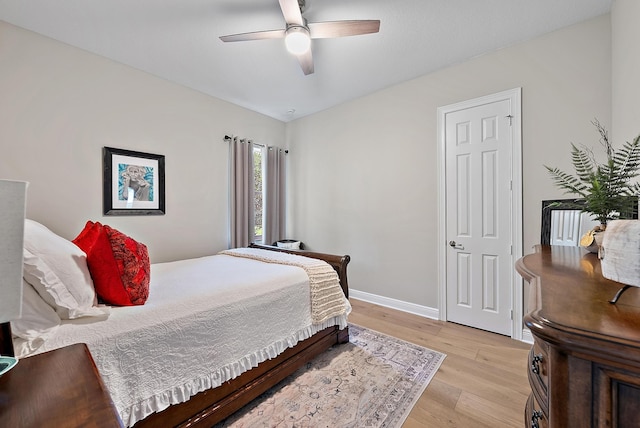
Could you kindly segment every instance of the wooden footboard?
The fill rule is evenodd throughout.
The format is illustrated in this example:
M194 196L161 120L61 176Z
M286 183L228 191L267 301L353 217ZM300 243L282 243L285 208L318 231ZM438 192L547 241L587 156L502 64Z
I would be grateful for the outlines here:
M350 256L348 255L341 256L323 253L314 252L303 250L293 250L280 248L272 246L266 246L253 243L248 246L254 248L259 248L274 251L289 253L322 260L326 262L333 267L336 271L340 280L340 284L346 297L349 298L348 282L347 277L347 266L350 261Z
M135 428L155 427L159 428L174 427L188 428L195 427L210 427L226 418L284 379L306 363L332 346L339 343L349 342L348 328L341 330L336 326L325 329L284 352L277 357L267 361L216 388L201 392L186 402L173 405L161 412L153 414L135 424ZM251 244L251 247L291 253L324 260L332 266L338 274L343 291L348 298L347 265L351 258L347 255L341 256L305 251L288 250L275 247Z

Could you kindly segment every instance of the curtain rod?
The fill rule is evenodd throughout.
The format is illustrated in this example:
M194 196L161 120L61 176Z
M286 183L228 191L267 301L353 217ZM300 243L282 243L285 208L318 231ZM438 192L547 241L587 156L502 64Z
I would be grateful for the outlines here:
M271 149L274 147L270 146L267 146L263 144L256 143L252 143L255 145L261 147L268 147L266 148ZM225 135L224 137L224 141L231 141L232 139L232 137L228 135ZM284 150L285 154L288 154L290 152L288 151L290 150L286 149Z

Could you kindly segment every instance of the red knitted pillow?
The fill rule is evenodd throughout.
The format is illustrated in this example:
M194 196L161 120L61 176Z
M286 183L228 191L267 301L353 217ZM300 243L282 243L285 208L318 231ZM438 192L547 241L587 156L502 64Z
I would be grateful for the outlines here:
M83 231L72 241L87 254L87 263L93 280L97 295L106 303L114 305L124 306L144 304L148 296L149 284L149 260L146 246L137 242L118 231L108 226L88 221Z
M136 305L141 305L145 303L148 297L149 292L150 272L150 264L147 247L143 244L136 241L130 237L104 224L103 227L109 239L113 253L122 281L125 290L129 296L131 304Z
M87 256L87 263L94 285L97 294L100 299L106 303L114 305L131 305L131 301L124 288L112 250L110 241L101 224L88 221L83 229L80 233L72 242L85 252Z

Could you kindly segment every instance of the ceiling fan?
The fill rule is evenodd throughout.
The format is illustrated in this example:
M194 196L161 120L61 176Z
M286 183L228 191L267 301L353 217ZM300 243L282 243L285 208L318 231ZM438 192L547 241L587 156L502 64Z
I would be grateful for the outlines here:
M285 29L252 32L221 36L220 39L224 42L230 42L284 38L288 50L296 56L305 75L313 74L314 70L313 59L311 49L311 39L326 38L332 38L375 33L379 32L380 20L349 20L308 23L301 13L305 8L305 0L278 0L286 23Z

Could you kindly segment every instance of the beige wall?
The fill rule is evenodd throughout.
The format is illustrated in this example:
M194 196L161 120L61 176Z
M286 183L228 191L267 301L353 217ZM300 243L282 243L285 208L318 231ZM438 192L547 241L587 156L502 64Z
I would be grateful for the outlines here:
M148 244L154 262L213 253L227 245L227 145L221 141L225 132L247 135L262 143L276 144L285 139L290 147L290 236L302 240L313 250L351 254L350 285L354 289L433 308L438 306L436 275L437 232L436 181L436 107L516 87L523 88L524 220L524 252L539 240L540 200L563 196L549 181L542 164L570 168L569 142L597 143L597 136L589 122L595 117L608 126L611 121L610 21L608 15L514 46L510 47L393 87L286 125L280 122L1 22L0 34L0 177L30 180L28 216L42 222L67 238L73 238L88 219L106 222ZM101 147L105 146L163 154L167 160L167 215L147 217L102 217Z
M0 21L0 177L30 181L27 216L43 223L66 238L73 239L89 219L109 224L148 245L152 261L156 262L210 254L227 247L228 199L228 145L222 141L225 134L233 133L254 138L258 142L281 145L285 137L283 123L122 65L51 40ZM166 216L121 217L102 216L102 165L101 150L105 146L166 155Z
M416 79L291 123L287 127L287 141L291 148L291 235L314 249L351 254L350 286L357 290L432 308L438 308L437 259L437 191L436 187L437 107L522 86L523 113L524 252L528 253L539 240L541 200L564 197L549 180L543 164L570 169L569 142L597 144L597 134L590 122L595 116L608 127L611 119L610 16L606 15Z
M612 136L615 143L620 144L624 141L631 141L640 134L640 51L638 43L640 39L640 27L637 22L640 17L640 2L636 0L614 0L612 4L611 20L612 24L612 124Z

